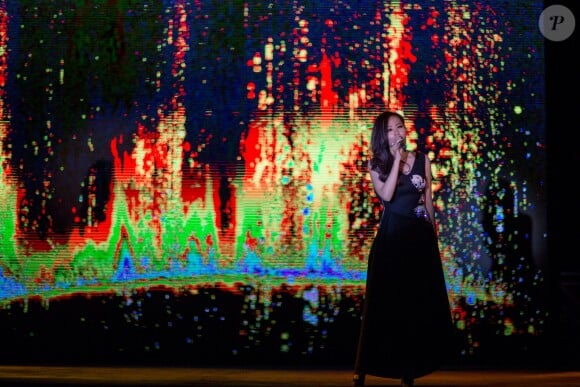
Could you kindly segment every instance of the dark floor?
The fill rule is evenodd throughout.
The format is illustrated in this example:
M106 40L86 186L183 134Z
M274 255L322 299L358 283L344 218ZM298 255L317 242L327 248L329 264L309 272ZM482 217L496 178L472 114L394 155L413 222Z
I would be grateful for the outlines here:
M342 387L351 385L352 371L348 369L304 369L282 368L275 369L259 368L236 368L130 367L32 366L0 366L0 384L4 386L188 386L217 386L264 387L268 386L309 387ZM451 370L443 369L427 376L417 379L415 385L419 387L450 386L458 386L555 387L580 386L580 371L568 370L497 370L485 369ZM399 386L398 380L368 376L366 386Z

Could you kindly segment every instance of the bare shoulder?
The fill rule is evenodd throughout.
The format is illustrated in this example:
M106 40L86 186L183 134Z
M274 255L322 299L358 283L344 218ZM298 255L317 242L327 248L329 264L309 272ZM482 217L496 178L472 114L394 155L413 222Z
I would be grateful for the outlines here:
M410 153L413 155L414 160L419 160L420 163L421 159L422 156L425 161L425 166L429 166L429 157L424 153L420 151L416 150L416 151Z

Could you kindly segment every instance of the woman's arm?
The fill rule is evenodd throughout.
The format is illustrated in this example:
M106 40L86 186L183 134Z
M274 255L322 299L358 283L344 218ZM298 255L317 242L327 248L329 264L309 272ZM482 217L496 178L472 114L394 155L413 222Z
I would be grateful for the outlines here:
M388 202L393 198L397 183L400 161L400 156L394 158L394 162L387 178L384 182L379 178L379 173L371 168L371 165L369 161L369 170L372 182L377 193L382 199Z
M435 218L432 191L432 174L430 161L427 155L425 153L425 175L426 177L424 194L425 196L425 206L432 224L435 230L436 230Z

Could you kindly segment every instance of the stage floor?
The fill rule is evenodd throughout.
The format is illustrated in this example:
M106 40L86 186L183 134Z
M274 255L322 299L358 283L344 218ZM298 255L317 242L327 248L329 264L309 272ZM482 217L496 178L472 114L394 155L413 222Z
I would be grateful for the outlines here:
M272 387L276 386L299 387L344 387L351 386L352 371L345 369L316 369L216 368L124 367L38 366L11 366L0 366L0 385L5 386L181 386L207 386ZM499 370L481 369L455 370L442 370L416 380L416 387L453 386L466 386L555 387L580 386L580 371L567 371ZM368 376L366 386L398 386L400 381Z

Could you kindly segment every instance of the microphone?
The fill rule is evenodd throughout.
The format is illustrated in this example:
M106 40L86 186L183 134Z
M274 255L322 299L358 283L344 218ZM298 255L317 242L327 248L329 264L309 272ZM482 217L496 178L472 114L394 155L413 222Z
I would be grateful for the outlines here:
M402 151L406 151L406 142L404 138L400 138L399 142L399 146Z
M390 144L392 146L394 146L398 144L399 146L404 148L405 147L405 143L403 138L399 138L399 140L395 142Z

